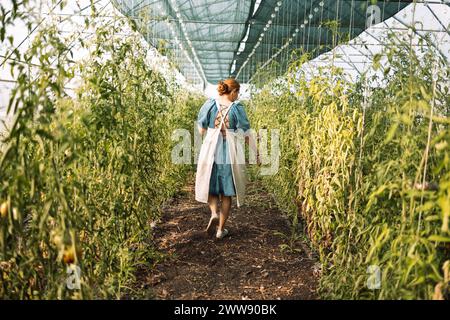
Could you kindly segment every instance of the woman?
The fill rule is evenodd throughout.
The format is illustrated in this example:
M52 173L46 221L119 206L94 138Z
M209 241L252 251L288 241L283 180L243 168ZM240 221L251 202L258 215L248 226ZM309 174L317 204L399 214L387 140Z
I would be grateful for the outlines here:
M211 217L206 230L209 235L216 233L216 238L221 239L230 233L224 228L229 216L233 196L237 196L237 205L241 206L244 200L246 179L244 148L237 143L236 139L239 134L248 132L250 125L243 105L237 101L239 95L240 85L235 79L228 79L218 84L219 99L209 99L202 107L198 115L198 124L200 133L206 135L201 148L197 168L195 193L197 201L209 204L211 211ZM218 209L220 196L222 201L220 213Z

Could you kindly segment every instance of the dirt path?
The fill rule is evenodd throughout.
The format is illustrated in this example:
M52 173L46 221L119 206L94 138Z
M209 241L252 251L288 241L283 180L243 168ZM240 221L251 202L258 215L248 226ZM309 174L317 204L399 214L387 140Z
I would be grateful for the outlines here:
M298 241L295 246L300 252L281 251L280 246L287 241L274 232L282 232L289 235L290 231L287 221L276 207L272 198L255 181L248 184L248 201L246 206L238 209L233 201L233 215L230 219L228 225L230 236L220 241L207 236L204 231L210 215L208 206L194 201L192 182L183 191L166 206L162 219L155 228L155 243L159 250L167 255L163 262L157 263L154 269L140 273L139 282L154 293L156 299L231 299L235 300L250 299L316 299L316 278L313 271L315 262L306 244Z

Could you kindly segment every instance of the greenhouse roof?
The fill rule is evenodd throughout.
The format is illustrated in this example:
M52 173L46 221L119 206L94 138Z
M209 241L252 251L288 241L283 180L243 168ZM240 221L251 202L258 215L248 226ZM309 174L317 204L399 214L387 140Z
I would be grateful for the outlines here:
M148 42L172 58L189 81L199 81L203 83L215 83L230 76L236 77L242 82L249 82L257 69L265 66L273 61L278 63L280 69L286 69L290 53L296 48L315 56L330 50L340 42L351 40L372 24L383 21L394 15L413 1L395 0L386 1L357 0L224 0L112 0L113 4L124 14L135 21Z

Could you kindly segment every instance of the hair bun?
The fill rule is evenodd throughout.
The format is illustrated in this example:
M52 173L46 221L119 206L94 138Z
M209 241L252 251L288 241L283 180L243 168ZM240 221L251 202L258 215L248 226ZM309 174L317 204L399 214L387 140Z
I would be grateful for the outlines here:
M229 93L229 89L227 84L223 81L220 81L218 85L218 91L220 95L228 94Z
M233 92L239 92L240 86L239 82L232 78L230 78L225 80L219 81L217 89L219 93L220 96L229 94Z

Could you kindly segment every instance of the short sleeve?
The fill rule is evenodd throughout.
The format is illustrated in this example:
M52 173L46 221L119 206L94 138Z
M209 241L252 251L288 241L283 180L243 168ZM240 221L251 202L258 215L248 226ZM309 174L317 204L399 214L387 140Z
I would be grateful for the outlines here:
M197 122L200 127L206 129L208 126L208 115L211 108L213 104L214 100L212 99L208 99L203 105L200 110L198 114Z
M250 124L245 110L243 105L239 103L239 104L236 105L236 113L235 111L236 117L236 127L237 129L241 129L245 132L249 130L250 128Z

